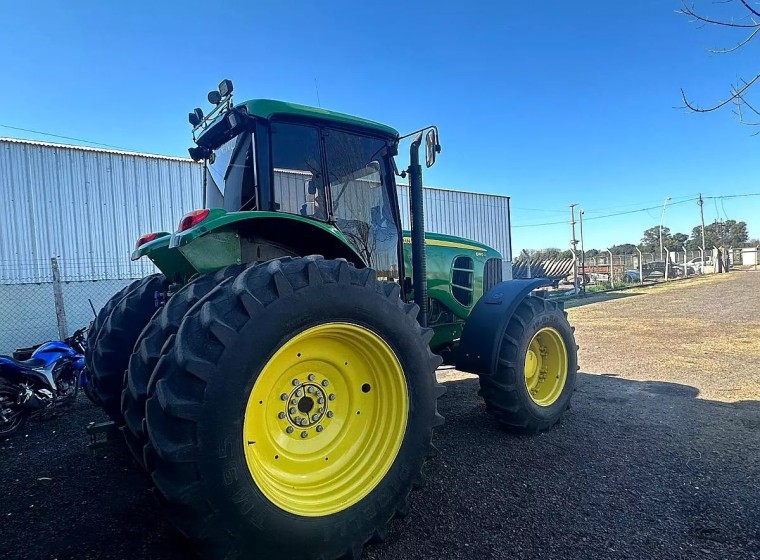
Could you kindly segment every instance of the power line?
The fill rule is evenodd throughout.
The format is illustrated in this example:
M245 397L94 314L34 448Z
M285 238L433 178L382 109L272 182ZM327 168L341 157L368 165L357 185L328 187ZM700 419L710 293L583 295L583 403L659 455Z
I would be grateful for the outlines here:
M599 216L586 217L585 220L595 220L642 212L661 208L661 205L613 213ZM566 224L566 221L559 221L557 222L551 222L532 224L525 224L513 225L512 228L531 227L537 227L551 225ZM697 200L697 197L693 197L686 200L677 201L670 204L672 206Z
M126 151L130 151L129 149L118 146L73 137L40 131L33 130L4 124L0 124L0 128L5 128L18 131L21 131L33 134L52 137L94 145L113 148Z
M512 209L515 210L533 211L535 212L560 213L564 214L567 210L561 210L563 211L558 210L540 209L534 208L518 207L514 207L513 205Z
M584 208L584 213L595 213L618 209L624 209L636 206L647 205L657 203L659 205L655 208L660 208L661 204L659 200L651 200L647 201L642 201L610 206L587 210ZM671 200L677 201L694 199L693 195L684 195L684 196L672 198Z
M760 196L760 193L743 193L745 194L728 195L706 196L702 198L709 199L731 199L736 198L749 197Z

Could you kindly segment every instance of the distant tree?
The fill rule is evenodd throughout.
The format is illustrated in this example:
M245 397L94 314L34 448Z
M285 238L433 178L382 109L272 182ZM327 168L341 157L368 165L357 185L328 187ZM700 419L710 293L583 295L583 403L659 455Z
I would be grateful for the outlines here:
M636 245L629 243L624 243L626 244L614 245L609 249L613 255L620 255L637 254Z
M595 257L599 255L600 251L596 249L590 249L585 251L585 255L587 258L591 258Z
M651 253L658 253L660 249L660 226L655 226L644 231L639 247L642 252ZM689 235L682 233L671 233L671 229L664 225L662 228L662 247L672 251L682 249L689 239Z
M688 234L678 233L666 236L663 236L663 246L671 251L675 251L682 250L684 246L689 239Z
M559 248L545 248L543 249L529 249L526 251L531 260L541 260L555 258L562 252Z
M639 247L642 252L652 253L659 251L660 235L660 226L654 226L644 231ZM670 228L662 226L663 244L665 240L670 234Z
M760 239L758 238L753 238L748 240L745 244L745 246L750 247L756 247L760 246Z
M715 222L705 226L705 249L711 249L714 247L739 247L745 244L749 238L746 221L727 220L722 222ZM691 237L687 245L687 249L692 250L699 250L702 246L702 233L701 226L695 226L692 231Z
M547 260L561 258L572 258L572 253L569 249L563 251L558 248L547 248L538 250L532 249L525 250L532 261Z

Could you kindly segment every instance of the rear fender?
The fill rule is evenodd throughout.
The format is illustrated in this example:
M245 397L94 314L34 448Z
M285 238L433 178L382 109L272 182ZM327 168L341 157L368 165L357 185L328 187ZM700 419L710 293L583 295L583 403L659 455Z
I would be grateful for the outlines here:
M498 284L491 289L477 302L465 323L456 355L456 366L459 370L480 375L489 375L497 367L500 345L509 322L520 303L535 289L552 285L552 281L547 278L535 278L504 281Z
M178 276L185 280L195 274L207 274L229 265L268 260L285 256L305 256L311 254L319 254L329 259L344 258L359 267L366 266L362 258L341 231L333 225L308 218L280 212L254 211L227 212L220 209L211 209L207 217L191 228L148 242L133 252L132 259L148 256L165 275L173 280Z

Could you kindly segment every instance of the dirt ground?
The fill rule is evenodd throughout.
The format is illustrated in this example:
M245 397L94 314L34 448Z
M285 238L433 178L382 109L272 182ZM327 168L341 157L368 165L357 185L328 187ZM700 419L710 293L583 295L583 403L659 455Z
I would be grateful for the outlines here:
M536 438L507 435L486 415L474 377L445 369L438 374L449 390L439 403L447 422L435 435L440 455L426 466L427 486L413 494L408 518L392 523L385 542L365 548L364 559L461 558L584 558L653 558L760 559L760 272L735 272L728 275L680 281L670 285L599 296L576 302L568 312L580 346L581 372L572 408L557 428ZM32 421L23 435L0 445L0 559L136 559L177 560L192 557L183 540L168 526L152 499L148 482L117 444L92 455L86 448L85 424L105 417L83 397L61 417L42 423Z

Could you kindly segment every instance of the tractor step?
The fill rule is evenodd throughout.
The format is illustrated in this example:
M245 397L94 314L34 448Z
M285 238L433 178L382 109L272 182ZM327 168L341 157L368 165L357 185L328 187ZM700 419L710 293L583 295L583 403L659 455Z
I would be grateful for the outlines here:
M97 423L93 422L89 423L86 429L91 440L87 447L91 450L95 450L107 446L117 438L120 437L118 429L113 421L106 421Z

